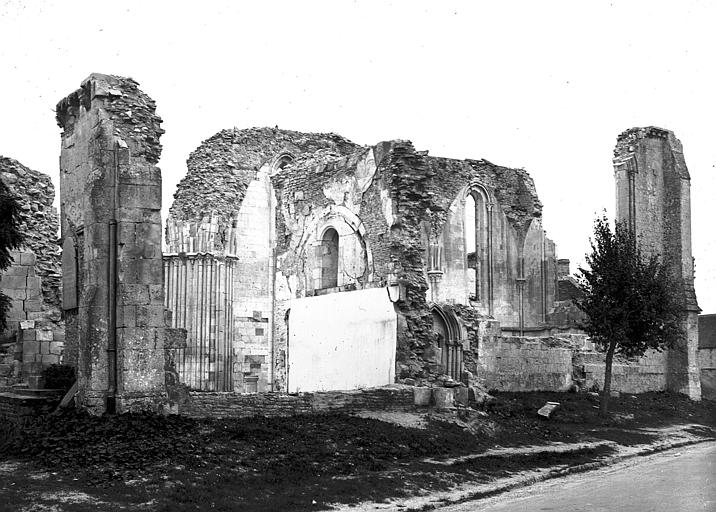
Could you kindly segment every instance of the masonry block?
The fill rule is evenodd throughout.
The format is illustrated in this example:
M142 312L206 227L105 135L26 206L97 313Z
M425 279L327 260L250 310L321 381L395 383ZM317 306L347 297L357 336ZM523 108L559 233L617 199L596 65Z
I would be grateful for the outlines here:
M36 331L36 339L39 341L53 341L54 337L53 335L53 331L50 329L39 329L37 330Z
M23 290L27 287L28 283L28 278L24 276L2 274L0 276L0 284L3 289L10 289Z

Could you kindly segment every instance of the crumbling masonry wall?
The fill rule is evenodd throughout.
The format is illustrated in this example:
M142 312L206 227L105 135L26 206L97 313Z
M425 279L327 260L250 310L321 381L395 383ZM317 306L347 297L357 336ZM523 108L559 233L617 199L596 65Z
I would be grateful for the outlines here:
M175 311L173 325L188 329L187 347L175 354L180 380L194 389L248 392L282 389L275 384L279 374L285 374L285 350L274 342L278 331L286 329L285 312L274 299L276 249L284 242L276 239L276 203L269 176L302 155L323 151L341 154L357 146L335 134L309 134L280 129L257 128L245 130L224 130L207 139L189 156L187 176L179 183L167 222L167 250L165 256L168 307Z
M12 300L7 317L7 328L0 335L0 386L6 386L39 374L44 367L61 362L64 349L64 327L59 309L60 297L60 251L56 242L58 223L57 213L52 205L54 198L54 187L49 176L26 167L15 160L0 156L0 178L20 205L20 229L24 235L23 247L10 253L14 262L0 276L0 290Z
M161 250L161 175L156 165L160 154L161 119L155 115L155 103L130 79L107 75L93 74L83 82L82 87L58 103L56 120L63 130L60 161L61 223L64 249L63 274L68 277L64 282L63 307L72 329L66 335L78 347L77 364L79 389L77 398L79 405L96 413L115 408L119 412L141 409L159 409L166 401L164 366L165 320L163 274Z
M398 313L397 378L411 382L432 381L446 372L433 329L430 302L462 303L475 312L470 319L479 323L491 315L520 324L534 325L544 321L554 299L555 275L554 245L545 237L539 222L541 210L531 179L524 171L504 168L489 163L430 158L425 152L417 152L408 141L392 141L356 150L353 155L339 156L327 154L306 155L290 164L273 176L272 182L277 192L277 240L287 240L285 253L279 245L279 262L293 263L293 267L279 263L278 275L286 280L287 298L313 293L310 272L315 270L310 251L311 241L320 238L322 219L346 219L365 247L366 272L350 283L351 289L395 284L401 292L395 304ZM491 233L495 241L494 312L486 304L471 304L467 300L465 234L461 212L454 205L462 200L469 186L477 183L492 190L497 223L504 227ZM467 354L466 365L475 374L474 355ZM443 280L434 279L439 272Z
M694 272L691 244L690 177L685 162L681 143L671 131L653 127L630 129L619 135L614 153L614 167L617 197L617 220L626 222L633 229L646 252L660 255L670 266L674 275L679 281L679 291L685 315L684 323L685 341L667 352L665 371L668 389L686 394L693 399L699 399L701 394L698 364L698 315L700 311L694 291Z
M405 141L384 142L371 147L360 147L334 134L308 134L267 128L244 130L225 130L206 140L188 159L188 174L179 186L167 225L167 252L165 259L167 306L175 311L174 325L187 327L191 336L186 350L176 358L185 368L182 379L196 389L232 389L238 391L286 390L290 355L288 321L292 301L311 296L380 287L394 286L398 325L396 378L407 382L432 381L444 373L429 306L434 302L461 303L476 313L469 317L477 324L493 316L515 329L544 324L554 300L556 273L554 246L541 229L541 208L531 179L524 170L504 168L485 161L462 161L432 158ZM494 229L489 233L494 246L489 265L492 294L474 303L469 300L463 205L467 191L478 185L488 192L494 212ZM474 374L476 356L472 352L465 360Z

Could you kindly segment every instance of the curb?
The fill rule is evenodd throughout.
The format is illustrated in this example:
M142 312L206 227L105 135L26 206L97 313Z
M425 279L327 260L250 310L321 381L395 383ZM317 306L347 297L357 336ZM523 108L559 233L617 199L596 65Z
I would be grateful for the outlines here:
M642 450L626 454L613 456L605 460L568 467L563 469L548 471L543 474L530 476L508 484L498 485L493 489L473 492L454 500L432 503L416 508L406 507L405 512L414 512L438 509L444 507L495 496L513 490L530 486L537 483L570 475L589 471L613 465L631 459L650 455L681 447L716 441L716 438L700 438L646 447Z

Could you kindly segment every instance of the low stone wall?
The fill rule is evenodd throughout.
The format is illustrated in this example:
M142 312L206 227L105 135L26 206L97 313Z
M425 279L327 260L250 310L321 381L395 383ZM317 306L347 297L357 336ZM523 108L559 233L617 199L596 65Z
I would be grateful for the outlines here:
M613 361L612 370L611 390L629 393L641 393L649 391L662 391L667 389L667 376L666 372L667 364L665 352L648 351L644 356L635 361ZM575 356L574 364L577 374L584 378L584 385L588 390L596 383L599 389L603 389L605 366L605 354L598 352L577 352Z
M61 398L60 394L48 396L25 396L13 393L8 392L4 393L0 393L0 432L10 432L17 429L21 429L26 423L39 416L48 414L56 408Z
M558 391L566 391L572 384L572 361L573 349L568 342L554 338L535 338L500 336L495 338L487 337L481 343L477 362L478 378L483 386L490 390L495 389L501 391L531 391L535 390Z
M360 410L404 410L414 408L414 390L412 386L393 385L384 387L341 392L337 391L293 394L274 393L240 394L228 392L191 392L179 403L179 414L194 417L242 417L265 416L289 416L303 414L330 412L352 412Z

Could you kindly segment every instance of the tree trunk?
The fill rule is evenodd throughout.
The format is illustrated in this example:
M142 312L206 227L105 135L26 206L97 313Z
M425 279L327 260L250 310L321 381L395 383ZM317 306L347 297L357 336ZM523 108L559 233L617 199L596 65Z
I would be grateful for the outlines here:
M614 352L616 345L616 341L610 341L607 351L605 363L605 367L604 384L602 392L602 396L600 402L600 416L606 417L608 413L608 405L610 396L611 388L612 365Z

